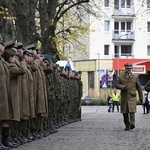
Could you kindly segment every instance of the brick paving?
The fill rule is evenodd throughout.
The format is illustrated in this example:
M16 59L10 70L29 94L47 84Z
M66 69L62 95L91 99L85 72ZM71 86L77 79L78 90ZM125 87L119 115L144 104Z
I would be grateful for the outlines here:
M137 108L135 129L128 131L124 131L124 127L122 113L117 113L116 109L114 113L107 113L108 106L82 106L82 122L75 122L71 124L59 128L57 133L52 134L47 137L19 146L16 150L150 150L150 145L148 141L150 140L150 114L143 114L142 106L138 106Z

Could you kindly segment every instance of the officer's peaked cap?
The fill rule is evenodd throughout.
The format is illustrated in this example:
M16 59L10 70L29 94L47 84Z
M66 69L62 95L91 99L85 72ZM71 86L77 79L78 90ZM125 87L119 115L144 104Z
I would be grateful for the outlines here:
M128 63L124 65L126 69L132 69L133 67L131 63Z

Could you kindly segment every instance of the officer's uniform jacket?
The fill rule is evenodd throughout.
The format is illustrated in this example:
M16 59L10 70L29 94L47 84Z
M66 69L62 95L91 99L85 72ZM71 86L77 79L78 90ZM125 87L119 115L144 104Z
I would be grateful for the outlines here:
M139 99L143 99L143 96L141 86L139 80L138 75L134 74L132 74L129 76L126 74L122 75L120 75L117 80L116 83L116 88L121 90L121 113L123 113L136 112L136 108L137 96L137 90L138 92ZM127 89L126 91L123 91L124 87L128 88Z

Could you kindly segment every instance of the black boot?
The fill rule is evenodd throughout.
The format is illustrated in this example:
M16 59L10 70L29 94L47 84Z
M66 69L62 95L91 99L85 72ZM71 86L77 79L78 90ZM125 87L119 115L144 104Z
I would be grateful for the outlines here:
M8 141L9 133L9 127L2 127L2 144L7 147L10 148L16 148L16 145L14 145Z

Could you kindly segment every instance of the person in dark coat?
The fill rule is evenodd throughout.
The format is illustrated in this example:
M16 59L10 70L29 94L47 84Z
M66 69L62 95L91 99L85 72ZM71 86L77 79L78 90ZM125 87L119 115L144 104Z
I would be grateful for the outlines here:
M148 114L149 112L149 107L148 94L147 92L144 92L143 103L143 114Z
M109 94L107 98L108 105L109 107L108 112L111 112L113 107L113 103L112 98Z
M122 75L121 75L118 77L115 85L116 89L122 90L121 91L121 98L120 102L121 112L123 115L124 122L125 126L125 130L134 129L135 127L135 118L136 108L137 96L137 92L135 91L138 91L139 100L143 103L143 95L141 87L139 80L138 75L134 74L132 74L132 69L133 67L131 63L128 63L124 65L125 67L125 73Z

